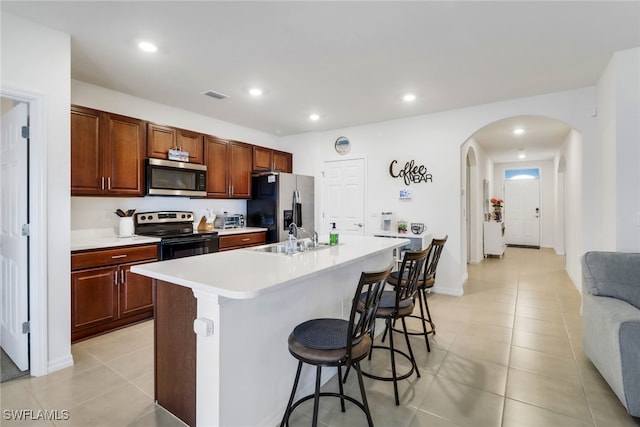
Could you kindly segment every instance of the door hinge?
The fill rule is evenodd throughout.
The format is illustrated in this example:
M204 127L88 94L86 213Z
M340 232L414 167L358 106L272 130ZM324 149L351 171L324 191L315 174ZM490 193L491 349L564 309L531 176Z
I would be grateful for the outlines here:
M30 229L29 224L23 224L21 228L21 235L24 236L29 236L30 234Z
M22 138L28 139L30 136L30 128L27 126L22 126L21 130Z
M22 323L22 333L25 334L29 334L30 332L30 321L26 321Z

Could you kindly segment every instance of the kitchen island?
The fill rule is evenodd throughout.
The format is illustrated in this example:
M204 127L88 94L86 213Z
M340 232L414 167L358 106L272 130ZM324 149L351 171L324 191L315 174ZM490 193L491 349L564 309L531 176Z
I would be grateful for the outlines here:
M172 260L135 266L133 272L156 279L155 368L155 395L158 403L190 425L207 426L252 426L277 425L284 411L297 366L296 360L287 352L287 337L297 324L316 317L348 317L355 288L361 272L384 269L393 263L393 250L406 244L409 240L351 236L341 236L341 244L292 255L279 254L261 251L260 247ZM300 394L312 390L315 371L305 366L301 376ZM199 329L196 335L193 327L195 318ZM327 369L325 381L334 373Z

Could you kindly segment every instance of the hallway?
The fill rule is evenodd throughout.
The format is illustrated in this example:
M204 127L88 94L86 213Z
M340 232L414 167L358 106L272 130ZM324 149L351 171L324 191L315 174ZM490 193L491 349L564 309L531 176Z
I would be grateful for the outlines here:
M375 425L379 427L498 427L572 427L629 427L640 426L640 420L630 417L581 350L580 296L563 269L565 257L557 256L549 249L539 250L508 248L503 259L493 258L469 266L469 278L462 297L432 294L429 301L438 334L432 339L432 352L427 354L421 337L412 337L412 346L417 355L422 378L412 377L399 383L401 406L395 407L392 384L364 378ZM153 403L153 332L151 321L72 345L76 366L42 377L20 379L3 384L0 390L1 409L68 410L69 420L21 422L7 421L5 411L1 425L68 426L179 426L184 425ZM320 423L324 426L364 426L366 421L360 409L348 404L346 414L341 413L337 399L323 399L320 408ZM311 425L312 402L306 402L292 417L291 426ZM371 367L363 362L363 369L384 369L388 363L383 351L375 350ZM355 376L351 375L345 387L351 395L359 396ZM324 388L337 389L335 377ZM295 371L282 381L291 384Z

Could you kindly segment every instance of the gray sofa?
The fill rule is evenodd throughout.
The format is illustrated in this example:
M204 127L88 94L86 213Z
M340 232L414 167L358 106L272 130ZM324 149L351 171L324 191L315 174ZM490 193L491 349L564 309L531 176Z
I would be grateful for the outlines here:
M586 354L596 367L632 417L640 417L640 253L598 252L587 252L582 259L583 288L582 303L583 335L583 347Z

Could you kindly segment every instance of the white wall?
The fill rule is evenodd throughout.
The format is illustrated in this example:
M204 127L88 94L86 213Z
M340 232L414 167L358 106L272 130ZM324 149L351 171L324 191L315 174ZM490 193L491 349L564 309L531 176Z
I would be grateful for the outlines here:
M438 113L324 132L302 134L282 138L286 150L294 152L296 172L314 175L321 180L321 168L324 161L360 157L367 159L366 232L371 235L379 226L380 211L392 211L410 221L425 222L434 235L450 235L439 268L436 290L460 295L466 274L466 246L461 239L465 238L461 217L464 200L461 146L476 131L491 122L516 115L534 114L560 120L581 132L589 171L595 159L595 119L589 115L595 104L595 88L586 88ZM402 163L412 160L425 165L433 177L433 183L414 184L407 186L389 176L388 169L390 162L395 159ZM580 234L588 227L594 227L594 215L584 209L595 201L595 195L587 194L576 199L579 218L573 224L582 224ZM571 234L574 243L567 252L568 264L578 265L583 249L582 237ZM343 134L352 141L351 151L344 157L334 152L334 141ZM402 187L412 189L413 197L412 201L400 201L397 194ZM593 186L596 176L584 173L580 170L582 185ZM297 159L307 158L303 163ZM323 208L320 200L318 210Z
M1 80L2 88L30 93L43 98L43 143L38 149L46 159L46 174L41 184L46 186L46 200L41 200L46 210L46 235L48 259L46 263L46 282L47 295L41 298L47 301L48 344L46 349L34 349L47 355L49 371L59 369L72 363L70 348L70 238L69 234L70 222L69 172L70 168L69 124L70 82L70 36L3 12L1 19L2 59ZM43 307L30 307L33 310L45 311ZM42 248L31 248L35 253ZM38 288L32 285L32 292Z
M278 137L274 135L219 120L206 116L129 95L77 80L71 80L71 102L74 104L102 110L153 122L164 125L173 126L215 136L247 142L252 144L275 148L279 147Z
M599 202L593 208L598 212L597 241L599 249L612 251L616 248L616 222L611 220L611 215L615 212L616 200L616 109L615 57L608 65L599 80L596 91L598 110L597 133L597 142L598 162L596 166L599 178L597 182L597 192L600 196Z
M584 149L583 136L573 129L567 137L554 163L558 163L560 156L565 160L566 170L564 174L565 190L565 251L567 255L566 262L567 273L580 291L581 289L581 273L580 258L585 250L585 241L583 231L586 220L584 215L585 205L594 206L589 202L584 204L584 194L596 194L584 184L584 168L589 169L583 165L583 153Z
M484 257L483 249L484 245L483 240L483 228L485 201L483 198L483 180L489 180L489 190L488 197L490 198L493 193L491 189L494 183L493 176L493 163L486 153L472 136L461 148L461 164L465 164L469 150L473 150L473 153L476 159L476 166L470 170L476 174L475 179L470 180L472 184L475 184L473 188L466 188L466 175L461 180L465 194L469 193L471 200L471 204L469 214L469 221L471 228L471 239L467 243L470 247L470 257L469 261L474 263L482 261Z
M598 111L598 148L599 156L597 165L600 178L598 209L599 215L598 241L604 249L622 251L640 251L640 180L640 110L640 47L615 53L597 85Z
M504 172L509 169L538 168L540 173L540 246L550 248L554 246L556 204L554 196L555 192L554 184L556 183L553 161L552 159L544 161L532 161L522 162L500 163L494 164L494 169L493 182L495 183L491 197L496 197L504 199ZM505 214L509 210L505 209Z

